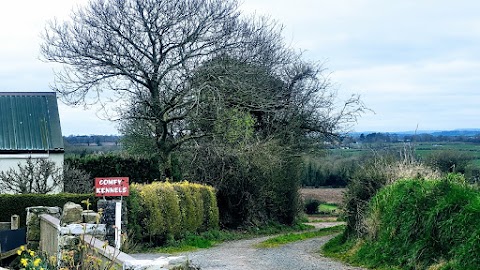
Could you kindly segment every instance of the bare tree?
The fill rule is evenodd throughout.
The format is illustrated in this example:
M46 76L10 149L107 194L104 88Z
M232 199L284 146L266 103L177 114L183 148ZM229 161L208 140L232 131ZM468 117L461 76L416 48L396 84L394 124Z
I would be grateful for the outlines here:
M17 194L36 193L44 194L58 190L62 190L62 184L63 178L61 168L57 167L54 162L46 159L36 159L28 158L23 166L19 162L17 170L13 168L9 169L8 171L0 172L0 190Z
M239 55L246 51L251 55L260 50L272 50L272 41L278 37L275 24L241 19L236 0L96 0L72 13L71 19L64 22L51 21L43 35L42 53L45 60L63 64L64 69L56 74L56 82L54 88L66 102L72 104L99 103L103 104L109 100L119 102L120 114L124 120L139 120L148 121L152 126L151 131L159 154L164 164L165 175L170 176L170 153L186 141L206 135L190 130L184 120L198 105L201 88L191 88L189 79L197 68L204 62L219 55L227 53ZM142 111L133 111L130 109L142 107ZM264 59L269 54L262 53Z
M94 181L88 172L77 168L69 164L64 164L63 169L63 180L64 192L71 193L92 193L94 190Z
M65 101L71 104L82 104L115 102L123 129L139 138L144 138L144 146L154 145L157 151L152 151L161 158L164 177L171 177L171 154L186 142L211 135L211 130L200 128L198 117L205 117L202 101L205 96L214 97L207 102L226 101L228 105L241 101L241 105L257 116L277 123L294 123L306 133L333 134L343 122L353 122L364 107L356 96L348 100L343 108L338 111L327 79L322 77L323 71L321 65L304 63L299 56L285 46L281 37L281 26L265 18L243 18L239 12L237 0L93 0L86 6L75 11L69 20L62 22L53 21L48 24L43 36L42 53L45 60L63 64L64 70L57 72L55 89ZM218 82L225 80L238 87L230 88L232 95L218 84L213 87L209 80L197 80L198 73L213 60L228 57L236 60L235 65L243 63L248 67L235 70L231 66L227 76L220 75L212 78ZM255 83L248 85L246 78L256 79ZM259 70L262 76L251 76ZM306 121L301 122L292 120L301 118ZM213 107L222 105L214 102Z

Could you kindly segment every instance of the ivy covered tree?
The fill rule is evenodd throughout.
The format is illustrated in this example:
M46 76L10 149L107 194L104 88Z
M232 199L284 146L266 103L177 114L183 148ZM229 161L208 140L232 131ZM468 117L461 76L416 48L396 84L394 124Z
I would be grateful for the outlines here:
M166 177L171 175L171 153L185 142L206 135L190 128L186 121L186 117L196 113L202 88L191 88L190 78L196 69L208 60L225 53L241 53L245 51L252 53L268 48L278 37L278 33L273 30L270 24L240 18L237 1L209 0L94 0L72 13L71 19L63 22L53 21L49 23L43 35L42 53L45 60L62 64L64 69L56 73L56 83L54 87L64 100L71 104L118 102L120 114L123 120L133 120L146 121L150 123L158 154L163 162L163 170ZM142 108L135 111L131 108Z
M96 103L104 104L113 101L118 110L118 118L125 123L135 123L139 121L145 123L142 132L152 138L157 154L162 162L162 170L165 177L170 177L172 169L172 153L176 151L186 142L211 135L191 123L196 120L204 93L210 89L202 84L195 84L194 77L212 60L227 57L240 60L233 65L241 63L255 69L269 67L266 71L268 76L260 81L282 80L282 90L274 101L262 104L264 111L271 109L281 99L288 101L288 109L293 110L295 106L314 102L313 107L303 107L298 113L311 113L323 131L333 131L338 122L351 114L341 110L339 115L332 115L333 105L328 92L314 98L309 94L328 86L310 78L320 78L321 69L303 64L282 42L280 26L269 20L241 17L237 0L94 0L73 12L70 19L62 22L51 21L44 32L41 50L45 60L63 64L63 70L57 71L54 88L66 102L74 105ZM236 97L246 97L254 93L254 88L246 89L242 83L237 89L243 92ZM289 95L303 90L302 95ZM124 130L133 130L131 126ZM359 99L352 99L355 104Z
M181 178L183 174L215 185L226 199L224 217L238 210L242 214L231 219L245 223L282 216L281 220L292 221L295 206L288 206L295 200L296 186L296 156L311 146L321 145L325 138L335 136L338 131L352 122L363 112L364 107L357 95L339 103L321 64L304 61L302 55L285 46L281 34L281 26L268 19L241 16L237 0L94 0L73 12L71 18L63 22L51 21L43 34L42 53L45 60L62 64L64 69L57 72L55 89L66 102L73 105L96 103L104 105L111 101L116 108L121 131L125 136L124 144L130 152L157 156L161 164L162 178ZM182 173L178 173L176 163L182 163ZM231 200L227 197L233 194L237 196ZM234 208L243 203L242 209Z

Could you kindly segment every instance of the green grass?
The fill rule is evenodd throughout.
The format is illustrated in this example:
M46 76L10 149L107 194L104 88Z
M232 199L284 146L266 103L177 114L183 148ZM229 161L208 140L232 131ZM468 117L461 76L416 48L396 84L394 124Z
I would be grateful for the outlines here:
M431 181L403 180L381 189L371 201L367 215L368 223L367 235L359 239L350 239L344 235L335 238L325 245L323 249L325 255L332 256L346 262L378 269L462 269L469 270L480 269L480 260L476 251L480 250L480 230L478 226L480 222L480 194L478 189L465 184L461 176L455 175L449 175L446 179Z
M321 203L318 208L318 213L321 214L327 214L334 215L338 214L339 210L339 209L338 205L325 203Z
M305 232L301 233L290 233L274 237L266 240L256 245L256 247L263 248L273 248L290 243L304 240L312 238L320 237L333 234L342 232L346 226L343 225L339 225L333 227L325 228L314 231Z
M437 151L453 150L458 151L471 153L480 160L480 144L476 143L462 142L420 142L413 145L416 154L421 157L424 157ZM352 149L331 149L330 151L332 155L347 157L354 156L359 156L365 153L370 153L372 148L375 148L376 144L367 144L364 148ZM400 150L404 149L404 143L383 143L379 145L383 148L387 147L388 149L395 150Z
M171 254L191 251L204 248L209 248L219 243L227 241L237 240L282 233L291 232L300 232L310 230L315 227L300 223L292 226L276 224L271 224L267 226L252 228L246 228L238 230L214 230L198 234L192 234L186 235L182 240L171 241L164 246L160 247L145 248L141 248L141 252L167 253Z

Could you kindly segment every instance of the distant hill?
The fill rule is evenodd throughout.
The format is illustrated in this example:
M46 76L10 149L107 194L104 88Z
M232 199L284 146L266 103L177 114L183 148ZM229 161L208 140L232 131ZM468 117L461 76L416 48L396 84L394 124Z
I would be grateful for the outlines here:
M465 136L467 137L476 136L480 134L480 129L458 129L460 130L444 131L439 131L431 133L431 135L438 136Z

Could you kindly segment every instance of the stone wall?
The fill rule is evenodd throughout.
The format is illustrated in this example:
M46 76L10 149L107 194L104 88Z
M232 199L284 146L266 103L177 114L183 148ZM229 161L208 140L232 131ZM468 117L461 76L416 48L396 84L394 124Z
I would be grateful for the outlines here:
M100 269L132 269L136 270L153 269L170 269L173 267L187 264L187 260L184 256L172 257L160 257L154 260L138 260L114 247L108 245L105 239L106 229L106 224L98 224L99 217L98 214L92 211L82 211L80 205L72 203L67 203L60 216L60 209L50 209L47 207L31 207L27 212L31 214L29 219L27 214L28 224L27 231L30 231L31 237L30 241L50 256L56 255L59 268L62 266L62 255L71 251L79 252L80 258L86 259L85 255L89 254L99 259L102 263Z
M57 218L47 214L41 214L40 217L40 237L39 250L46 252L50 256L54 256L59 257L59 252L58 245L60 226L60 220Z
M26 222L27 228L27 245L29 249L35 250L39 248L40 236L40 215L47 214L59 218L61 214L61 211L59 207L53 207L38 206L34 207L30 207L26 208L27 214Z
M118 228L115 227L115 212L116 202L120 202L122 206L122 210L121 225L122 229L121 234L126 235L127 217L128 210L127 212L126 202L122 200L99 200L97 203L97 209L102 209L101 223L106 224L106 234L105 238L111 246L115 246L115 236L117 232Z

